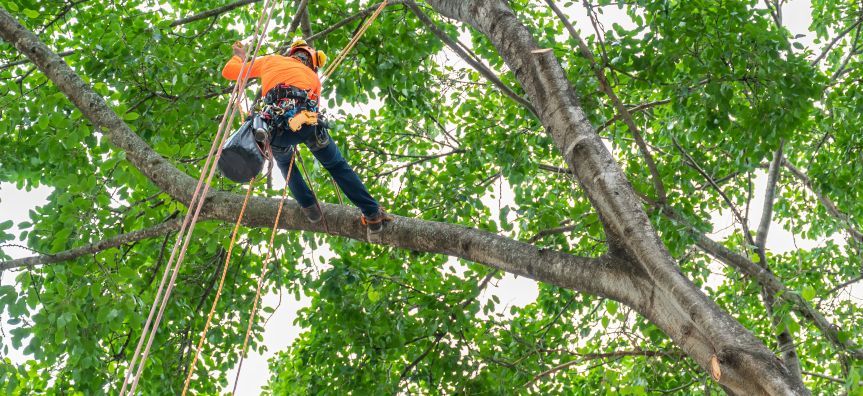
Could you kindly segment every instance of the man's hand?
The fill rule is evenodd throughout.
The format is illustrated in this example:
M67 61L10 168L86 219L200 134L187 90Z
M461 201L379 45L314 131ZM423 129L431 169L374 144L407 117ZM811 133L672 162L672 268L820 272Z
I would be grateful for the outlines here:
M236 41L232 46L232 50L234 55L240 57L241 59L245 59L246 57L246 52L242 42L240 41Z

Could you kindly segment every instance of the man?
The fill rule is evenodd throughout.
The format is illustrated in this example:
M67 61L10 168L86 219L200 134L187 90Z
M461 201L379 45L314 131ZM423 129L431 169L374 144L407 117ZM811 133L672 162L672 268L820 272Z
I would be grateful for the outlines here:
M288 177L287 172L291 168L288 186L310 222L317 223L323 218L316 198L301 176L296 166L290 166L294 153L292 148L300 143L306 144L317 159L332 176L342 191L363 212L362 223L368 225L370 233L379 233L383 228L384 223L393 220L381 208L343 157L327 131L326 123L317 121L317 104L322 90L317 71L327 61L323 51L317 51L301 39L292 44L288 56L272 55L256 58L249 72L249 78L260 78L266 106L260 116L267 121L270 132L266 139L270 139L275 160L284 177ZM226 79L236 80L241 76L243 59L247 56L242 43L236 42L232 47L234 55L221 71Z

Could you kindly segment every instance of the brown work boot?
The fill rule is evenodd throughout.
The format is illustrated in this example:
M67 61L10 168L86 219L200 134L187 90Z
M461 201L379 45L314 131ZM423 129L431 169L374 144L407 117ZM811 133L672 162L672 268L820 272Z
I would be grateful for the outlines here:
M317 203L307 207L303 207L302 210L307 219L312 223L315 224L321 221L322 217L321 211Z
M381 232L384 227L384 223L393 221L393 217L388 214L382 209L379 208L378 212L368 217L363 215L361 219L362 224L367 226L371 234L376 234Z

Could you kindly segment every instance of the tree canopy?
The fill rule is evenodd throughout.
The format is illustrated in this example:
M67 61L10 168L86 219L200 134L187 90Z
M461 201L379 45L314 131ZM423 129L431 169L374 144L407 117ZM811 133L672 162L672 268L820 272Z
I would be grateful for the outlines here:
M280 189L259 187L245 220L191 390L203 394L222 393L238 359L265 250L276 252L264 289L308 296L312 304L299 312L300 337L270 362L269 394L421 394L596 393L863 394L863 308L859 291L863 272L863 94L861 90L863 5L853 0L812 0L811 41L793 35L783 21L782 0L655 0L560 2L529 0L391 1L323 89L328 106L357 111L330 111L335 141L373 193L398 218L379 239L369 239L358 221L359 212L339 202L325 172L306 152L305 164L327 215L327 229L307 223L291 201L274 246L266 247ZM0 285L2 334L29 359L20 365L0 354L0 389L10 394L116 394L154 296L177 229L232 87L219 73L234 41L251 36L262 1L91 0L0 0L0 180L24 189L50 186L49 203L34 210L15 236L0 223L0 271L15 271L14 284ZM212 299L244 187L218 177L188 252L139 388L145 394L179 394ZM301 36L333 57L376 5L365 1L281 1L273 17L266 54ZM540 281L537 301L505 310L498 296L479 297L507 272ZM22 243L38 255L13 261L2 248ZM623 10L632 22L625 27L604 17L610 10ZM720 212L732 218L732 226L720 231L715 220ZM794 238L783 252L770 250L777 238ZM259 336L271 311L253 318ZM295 14L301 19L296 31L288 31ZM265 348L257 336L250 347Z

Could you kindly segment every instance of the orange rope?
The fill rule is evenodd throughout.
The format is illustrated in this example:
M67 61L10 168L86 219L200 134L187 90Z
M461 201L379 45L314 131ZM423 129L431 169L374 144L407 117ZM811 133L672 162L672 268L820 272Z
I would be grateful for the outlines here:
M274 247L274 241L285 200L287 196L288 184L292 173L294 161L297 154L297 148L295 145L291 157L285 183L272 230L266 257L262 262L262 271L257 284L256 293L243 345L241 352L234 384L232 392L232 395L236 393L243 362L245 357L249 339L256 314L261 292L262 285L268 270L268 266Z
M235 394L241 370L248 346L248 342L257 311L262 285L268 271L268 265L272 255L273 245L284 203L286 199L289 182L295 158L299 154L295 145L286 178L285 184L270 238L267 255L263 262L262 272L258 281L255 297L241 353L232 394ZM219 286L215 299L199 341L196 352L184 385L183 395L186 394L204 339L220 296L237 230L243 215L252 188L251 184L235 227ZM324 74L324 79L328 79L365 32L379 15L387 4L387 0L384 0L368 20L362 26L347 45L339 54ZM329 232L327 223L316 197L316 203L324 221L324 228ZM311 183L301 157L300 158L301 166L307 180ZM342 202L341 196L334 180L332 180L341 204ZM272 8L267 18L267 24L272 13ZM317 197L313 189L312 194ZM260 46L260 39L257 45Z
M229 245L218 288L204 327L201 332L194 356L189 369L183 388L182 395L186 395L199 356L208 330L223 289L223 287L233 248L235 244L237 234L248 203L254 187L255 178L253 178L249 184L242 207L233 229L231 239Z
M148 318L124 379L120 395L125 395L130 376L135 371L135 374L128 392L133 395L144 369L147 356L151 347L175 282L199 214L209 189L212 178L215 172L215 165L221 153L223 144L227 137L227 126L231 125L238 109L234 102L238 99L238 95L245 95L244 87L248 78L250 67L238 80L227 106L217 133L195 191L192 196L186 217L177 238L177 242L174 247ZM251 57L251 64L253 64L275 7L275 3L267 0L264 5L264 10L255 29L256 48ZM155 310L158 301L159 309L153 323L153 317ZM177 257L178 246L184 238L183 245ZM172 272L171 278L165 289L168 274ZM243 63L243 68L249 59L248 55ZM148 341L142 352L145 337ZM140 356L137 368L135 364ZM231 116L226 120L229 112ZM176 256L176 263L172 264ZM269 12L265 12L269 6ZM207 173L206 182L204 177Z
M324 73L323 79L328 79L333 74L335 70L346 57L350 50L354 47L361 37L383 10L386 7L388 0L384 0L369 18L361 27L342 51L336 57L331 65Z

